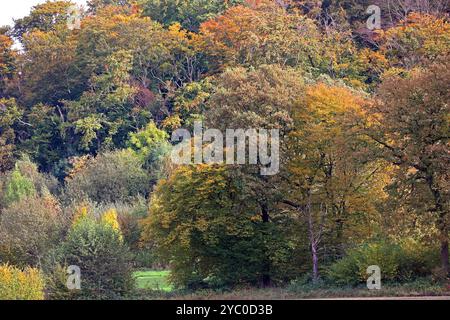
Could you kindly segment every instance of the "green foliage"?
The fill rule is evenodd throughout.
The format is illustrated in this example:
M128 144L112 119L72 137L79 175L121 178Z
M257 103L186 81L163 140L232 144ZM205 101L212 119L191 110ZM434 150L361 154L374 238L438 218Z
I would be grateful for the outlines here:
M406 240L402 243L398 244L385 240L369 242L348 251L345 257L330 266L328 271L327 278L332 282L338 285L354 285L365 282L368 277L367 272L367 268L372 265L376 265L380 267L382 280L389 282L399 281L402 282L409 281L430 274L433 267L439 264L439 259L435 248L423 245L411 240Z
M65 106L69 111L69 120L74 122L74 132L78 138L76 142L80 150L92 151L117 147L123 147L125 139L132 127L141 124L135 122L142 120L141 116L147 116L140 113L136 114L131 118L131 112L133 108L133 99L136 89L131 86L129 82L129 72L132 67L132 55L126 51L118 51L107 58L108 68L106 72L100 75L95 75L91 77L91 90L84 92L78 101L68 101Z
M154 122L150 122L146 127L146 128L135 133L131 133L127 144L132 153L141 160L145 168L149 170L152 177L156 180L159 178L159 174L165 157L171 151L171 146L168 140L169 136L166 132L157 128Z
M95 12L95 11L108 6L127 6L131 5L131 4L136 1L130 0L90 0L88 3L89 8L91 12Z
M23 270L14 267L7 264L0 264L0 300L44 300L44 278L38 269L31 268L27 268Z
M4 172L8 170L12 169L14 163L15 157L15 152L17 148L16 144L17 124L22 117L23 113L17 105L16 100L12 98L10 99L0 98L0 172Z
M221 167L201 165L192 167L180 167L166 180L161 181L152 197L149 216L143 221L142 239L144 243L153 244L164 262L170 263L171 271L171 282L178 287L198 288L203 286L220 287L247 283L254 284L259 283L269 264L274 267L269 270L275 280L291 276L281 266L292 258L292 252L281 232L281 225L263 223L261 218L257 202L248 191L249 186L240 173Z
M12 203L17 202L26 197L34 195L36 192L33 182L28 179L28 178L23 176L18 167L16 167L12 172L8 184L6 185L5 196L5 201L7 205L11 205Z
M62 215L62 211L57 201L52 196L48 195L44 197L38 197L34 196L24 198L20 201L13 203L3 211L0 217L0 256L1 260L10 262L15 265L25 266L27 265L40 266L47 253L55 247L62 235L66 221L64 219Z
M143 2L144 14L166 26L170 25L177 22L181 24L182 27L191 31L197 31L201 23L214 17L224 11L229 7L243 2L240 0L232 0L230 1L222 0L145 0Z
M47 1L46 3L40 4L33 7L29 15L19 19L15 20L13 35L18 38L22 38L24 34L29 33L35 30L43 31L47 32L55 29L59 25L66 23L69 16L68 13L68 8L73 4L69 1Z
M61 252L60 265L75 265L80 267L82 280L81 290L72 298L89 299L116 299L120 298L127 292L132 289L131 274L131 266L129 250L122 240L120 233L107 223L98 222L94 219L88 216L82 218L72 226L60 248ZM61 295L61 292L55 292L55 294Z
M66 180L66 200L85 200L86 198L98 203L130 202L135 198L140 195L146 196L149 192L150 184L149 176L142 167L142 163L130 150L119 150L121 151L109 152L100 155L87 161L84 167L79 168L72 172Z

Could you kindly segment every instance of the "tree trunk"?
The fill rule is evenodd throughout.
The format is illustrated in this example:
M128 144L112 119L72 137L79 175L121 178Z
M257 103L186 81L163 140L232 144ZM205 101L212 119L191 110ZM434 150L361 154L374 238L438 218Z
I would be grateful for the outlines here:
M432 175L429 175L427 178L428 185L433 195L435 204L435 208L439 216L438 221L438 229L440 232L440 243L441 247L440 251L441 263L441 267L443 271L448 276L450 271L449 260L449 239L448 232L449 234L448 221L448 213L444 207L442 196L439 187L435 185L434 180Z
M442 207L442 211L440 213L439 221L440 239L441 248L440 252L441 262L441 266L446 275L450 275L449 256L449 241L448 232L449 234L447 219L447 214Z
M317 243L318 244L314 230L314 224L312 214L310 195L308 195L308 203L306 207L308 218L309 240L311 248L312 259L313 273L313 283L317 282L319 277L318 268Z
M264 223L268 223L270 218L269 213L268 205L266 201L265 201L260 204L261 208L261 214L262 220Z
M311 246L312 253L313 271L313 282L315 283L317 282L319 277L318 270L318 263L317 248L315 243L312 243Z
M449 263L449 245L448 236L446 240L441 240L441 262L443 271L448 275L449 275L450 268Z
M262 283L263 287L268 287L271 285L270 268L271 265L270 260L267 254L267 248L265 248L265 244L263 244L264 248L264 257L262 275ZM269 210L268 206L267 201L264 200L260 205L261 207L261 216L263 223L269 223L270 218L269 214Z

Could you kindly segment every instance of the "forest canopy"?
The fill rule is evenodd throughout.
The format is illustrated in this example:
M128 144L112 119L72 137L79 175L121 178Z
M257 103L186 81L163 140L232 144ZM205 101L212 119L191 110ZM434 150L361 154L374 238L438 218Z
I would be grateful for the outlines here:
M391 1L211 0L91 0L85 9L74 12L71 1L50 1L34 6L28 15L0 29L0 267L10 272L23 272L41 288L40 274L47 279L45 291L49 298L124 298L132 290L131 271L136 269L160 267L170 270L170 283L177 288L233 288L237 286L284 286L299 280L350 285L364 283L367 266L379 265L389 281L400 282L428 276L437 281L449 278L450 187L449 173L450 29L448 0ZM170 153L178 144L170 138L178 129L192 133L198 120L208 129L218 130L255 128L279 132L279 172L272 176L261 175L260 164L247 162L233 165L208 163L182 165L171 162ZM61 273L72 263L90 271L83 290L73 292L61 285ZM381 11L379 28L368 28L368 5L376 5ZM76 18L80 26L71 26Z

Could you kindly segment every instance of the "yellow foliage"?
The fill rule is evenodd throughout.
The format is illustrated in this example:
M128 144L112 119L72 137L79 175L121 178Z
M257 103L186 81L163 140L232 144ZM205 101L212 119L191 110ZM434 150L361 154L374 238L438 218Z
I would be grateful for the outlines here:
M66 179L72 179L81 171L85 168L87 164L91 157L88 155L84 155L86 156L75 157L70 159L70 164L72 165L72 169L69 172Z
M162 127L167 130L171 130L172 131L177 129L181 127L182 123L182 121L179 115L175 114L175 115L170 116L165 119L162 124Z
M450 23L444 19L438 18L432 15L412 13L398 25L389 29L384 33L380 35L381 43L381 52L389 58L393 62L395 67L399 63L403 66L409 68L416 66L418 62L429 59L434 60L436 57L449 51L450 35Z
M23 271L7 264L5 265L0 265L0 300L44 300L44 280L42 275L38 269L32 268L27 268Z
M101 218L101 222L111 226L116 232L120 234L120 237L123 241L123 235L122 237L120 225L118 219L118 215L116 209L109 209L103 214Z
M88 217L89 208L85 205L82 206L76 209L76 211L73 218L72 226L74 226L80 221Z

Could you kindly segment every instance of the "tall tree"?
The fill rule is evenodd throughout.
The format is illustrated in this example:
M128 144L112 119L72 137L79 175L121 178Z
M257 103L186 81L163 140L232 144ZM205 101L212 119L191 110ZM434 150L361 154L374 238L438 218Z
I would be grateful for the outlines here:
M363 117L364 98L344 87L338 87L319 83L308 88L304 98L300 99L293 112L294 126L286 140L286 165L283 174L285 182L282 204L288 206L307 226L312 258L313 280L318 280L319 261L330 261L341 256L347 245L372 236L376 231L366 227L379 219L376 208L377 201L385 197L383 180L384 168L383 163L376 161L368 140L359 134L356 125L359 117ZM323 252L326 243L329 252Z
M94 75L91 80L91 89L83 93L79 100L75 101L67 101L65 107L68 111L68 119L73 125L65 129L71 129L67 132L75 133L75 143L80 151L99 152L97 151L118 147L124 147L129 132L135 131L144 125L148 120L148 113L138 108L134 109L134 96L136 93L136 88L131 85L129 73L132 67L132 57L130 53L122 50L115 53L108 58L106 63L107 69L105 73L98 75Z
M64 26L55 30L46 32L38 30L31 31L23 36L22 40L24 52L21 56L21 71L20 82L22 93L19 100L29 107L39 103L54 105L61 105L60 99L73 99L77 97L75 91L77 78L73 63L76 51L77 40L76 35Z
M27 34L36 30L46 32L53 30L57 27L67 23L70 13L68 9L75 4L70 1L47 1L44 3L33 6L29 15L14 21L14 27L12 33L14 37L20 40Z
M22 121L23 111L18 106L14 98L6 99L1 97L0 102L0 168L0 172L4 172L12 168L15 159L17 150L19 122Z
M378 91L376 104L368 110L372 114L368 130L368 135L383 147L385 159L389 161L396 166L397 177L396 182L397 187L407 192L401 192L405 205L412 204L419 211L433 213L436 218L436 227L439 232L439 240L441 248L441 256L442 268L448 275L449 269L449 198L449 140L450 136L449 125L450 69L449 56L442 56L439 63L433 64L429 69L416 71L408 78L402 78L395 76L385 80Z
M215 79L215 88L207 102L206 123L208 127L221 130L225 136L226 129L278 129L281 141L293 124L290 112L298 99L302 96L304 84L300 73L291 68L283 68L277 65L264 65L254 70L247 70L243 68L237 68L229 69ZM260 162L256 165L250 164L247 156L245 165L239 166L238 170L242 172L252 183L250 185L258 201L261 221L269 227L279 216L275 206L277 197L279 197L279 190L275 187L278 182L278 175L268 176L261 174L261 169L265 166ZM266 255L265 273L263 277L263 284L270 285L270 257ZM272 162L277 161L278 154L273 154ZM267 242L262 242L261 246L265 246Z
M9 28L0 28L0 98L6 97L12 95L12 86L16 71L16 63L17 55L13 48L13 39L9 35ZM17 96L17 91L13 93Z

